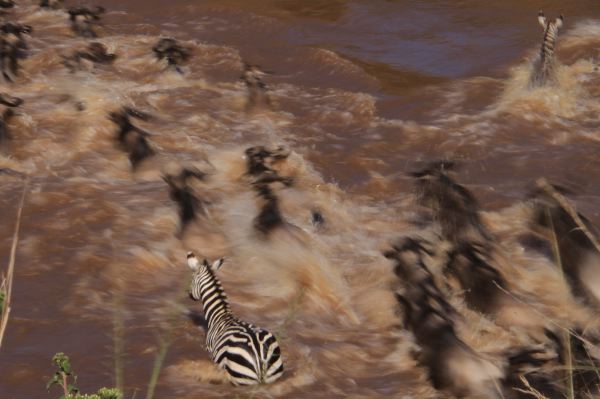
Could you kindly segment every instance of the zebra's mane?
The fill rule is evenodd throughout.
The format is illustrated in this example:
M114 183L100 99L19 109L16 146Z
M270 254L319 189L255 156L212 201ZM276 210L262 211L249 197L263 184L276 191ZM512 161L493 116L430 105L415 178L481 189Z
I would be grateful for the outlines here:
M198 271L195 272L194 279L202 273L204 268L207 274L209 275L215 287L215 291L221 303L225 306L228 311L230 311L229 301L226 293L223 288L219 279L206 260L204 260Z

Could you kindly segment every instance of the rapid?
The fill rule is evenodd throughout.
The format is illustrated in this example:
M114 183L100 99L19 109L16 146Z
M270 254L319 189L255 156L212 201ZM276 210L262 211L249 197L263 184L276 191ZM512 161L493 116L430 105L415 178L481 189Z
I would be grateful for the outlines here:
M594 225L600 226L600 8L598 0L480 2L476 1L240 0L215 1L105 0L86 4L106 7L96 38L118 56L113 64L70 73L61 57L86 46L90 41L72 34L64 10L41 10L37 2L21 0L9 18L34 27L20 77L0 90L25 100L9 125L12 138L0 154L0 178L0 262L7 265L18 203L26 180L28 185L17 254L11 318L0 354L0 398L48 398L45 384L52 374L51 355L62 350L70 356L84 392L115 385L119 373L127 398L144 396L157 353L167 347L155 398L310 397L369 397L448 398L434 389L412 354L418 347L412 334L404 328L393 289L399 284L391 263L382 254L396 238L420 230L413 222L419 210L411 173L438 159L457 161L457 178L481 202L481 218L502 249L502 270L513 284L544 317L560 325L597 323L597 316L575 299L551 260L521 245L520 237L529 228L524 201L539 177L570 188L573 203ZM189 249L208 259L227 258L218 274L235 314L278 335L286 368L280 382L247 390L229 385L205 353L204 333L185 314L202 309L186 297L190 275L184 259ZM277 231L266 240L252 228L261 203L247 180L244 149L257 145L283 146L291 151L280 172L293 179L293 185L276 189L282 216L297 229ZM530 335L498 325L454 296L451 301L465 319L457 331L464 342L500 366L502 353L512 346L534 344ZM208 214L180 235L178 213L162 175L178 165L193 165L210 176L198 185ZM127 105L152 116L135 124L149 133L148 140L156 154L134 171L115 138L117 128L107 115ZM535 18L540 7L552 17L562 13L566 19L557 42L556 84L532 89L528 84L543 34ZM240 80L244 61L263 67L271 105L248 109L246 88ZM163 37L174 37L192 51L180 74L156 60L151 48ZM323 223L314 224L314 212L322 215Z

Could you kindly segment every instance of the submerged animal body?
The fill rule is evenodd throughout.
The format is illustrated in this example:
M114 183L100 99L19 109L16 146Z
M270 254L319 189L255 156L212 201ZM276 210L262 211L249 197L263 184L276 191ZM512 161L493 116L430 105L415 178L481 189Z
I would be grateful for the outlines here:
M458 278L465 293L465 299L470 308L485 314L494 314L507 294L507 284L500 272L486 261L486 249L470 243L463 243L452 251L447 267L448 272L454 275Z
M559 30L562 27L564 19L562 15L561 15L553 21L548 21L543 12L541 10L538 15L538 21L544 30L544 32L539 57L536 62L531 81L532 86L541 86L550 82L555 79L555 57L554 52Z
M533 397L531 393L533 389L540 394L537 397L548 399L564 399L567 395L563 390L559 382L561 378L559 370L560 370L562 363L557 347L549 348L542 346L536 347L520 348L507 355L507 365L506 376L502 382L504 389L504 399L529 399ZM524 376L526 383L522 380Z
M511 287L494 262L497 249L492 245L483 246L476 243L465 242L455 246L450 253L445 272L457 278L460 283L461 289L467 306L473 310L480 312L493 319L497 324L506 328L518 327L535 337L541 337L549 326L548 322L541 316L516 293L511 292Z
M10 9L14 7L15 5L15 1L13 0L0 0L0 9Z
M508 327L517 325L528 330L533 334L542 335L546 325L545 321L509 291L509 285L497 266L497 262L500 258L490 234L483 224L479 215L479 205L474 195L466 188L455 181L447 172L452 169L453 164L446 162L439 162L431 165L424 170L413 174L417 179L420 203L432 210L434 220L439 223L442 239L450 243L444 272L456 278L460 284L467 305L472 309L490 316L500 325Z
M272 383L282 376L284 369L279 345L274 335L267 331L239 319L231 312L226 295L215 273L225 260L221 259L215 261L211 266L205 259L201 264L191 251L187 256L188 265L194 272L190 290L190 297L194 300L202 302L207 327L206 340L207 349L213 361L228 373L230 381L235 385L250 385L266 383Z
M189 180L191 179L204 180L206 174L198 170L189 168L184 168L177 174L166 174L163 178L169 187L170 198L177 203L179 208L180 224L179 235L183 234L186 228L197 216L200 211L204 212L204 204L202 200L198 198L190 185Z
M63 5L64 1L65 0L41 0L39 6L42 8L58 9L59 8Z
M110 113L109 117L119 128L117 135L117 139L129 156L130 163L134 169L144 160L154 155L155 151L151 147L147 139L150 134L133 125L130 120L130 116L140 119L146 120L150 117L146 114L138 111L134 109L125 107L121 110Z
M271 101L267 89L267 85L264 83L263 78L267 73L261 70L258 66L244 63L244 69L240 78L245 84L248 90L248 95L247 108L250 109L259 106L271 106Z
M178 72L182 72L180 65L189 59L191 55L189 50L181 45L174 38L162 38L152 49L158 60L166 60L169 67L175 68Z
M499 368L483 358L456 335L454 322L457 312L446 300L435 282L431 273L422 261L427 251L420 241L413 239L407 239L383 255L396 262L395 272L405 284L405 291L395 295L404 312L404 325L412 332L421 349L417 359L427 370L434 388L448 391L458 397L489 398L501 398L498 385L503 373Z
M281 213L279 206L279 200L270 184L272 183L281 182L286 188L292 184L292 179L275 176L269 176L257 180L253 185L259 197L262 201L260 208L260 212L254 220L254 228L263 235L266 236L278 227L283 227L287 225Z
M245 155L247 166L247 175L258 177L263 177L266 175L277 175L277 173L274 169L274 165L279 162L288 158L290 151L281 146L272 148L262 146L256 146L245 149Z
M25 58L28 47L24 35L32 32L32 26L8 22L0 26L0 69L5 80L11 82L18 76L19 70L19 59Z
M87 61L93 64L110 64L118 57L113 53L109 53L107 47L103 44L99 42L91 42L85 50L81 50L74 52L71 56L64 59L64 65L72 72L80 69L83 61Z
M281 214L279 206L279 200L273 189L272 184L279 183L286 187L291 186L293 182L292 178L280 176L273 166L278 162L284 160L289 156L289 152L282 147L270 148L262 146L256 146L245 149L245 154L247 165L247 175L254 178L252 184L261 202L260 207L260 212L254 220L254 226L256 230L264 236L266 236L278 227L283 227L287 225Z
M81 7L73 7L68 10L71 23L71 28L76 35L88 38L97 38L97 33L93 30L92 25L100 20L100 15L104 13L105 9L99 6L95 8Z
M424 206L431 209L434 218L440 225L443 238L455 244L464 241L475 241L483 243L491 237L483 225L479 216L479 204L473 195L463 186L458 183L447 173L454 168L454 163L443 161L433 163L426 168L412 174L416 181L419 202Z
M540 230L552 241L556 240L557 260L574 296L581 299L594 308L600 309L600 248L597 237L590 224L585 217L574 211L574 207L569 210L570 205L567 199L560 193L558 189L543 181L537 183L541 189L536 195L536 199L534 203L534 215L532 224L535 230Z
M0 144L11 137L7 127L7 124L11 118L15 115L14 109L22 104L23 100L19 98L11 96L5 93L0 93Z

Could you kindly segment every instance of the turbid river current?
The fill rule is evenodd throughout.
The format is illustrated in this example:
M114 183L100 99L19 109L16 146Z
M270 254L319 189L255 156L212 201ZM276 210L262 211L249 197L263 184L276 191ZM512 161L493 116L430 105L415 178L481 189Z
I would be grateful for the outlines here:
M403 328L393 288L398 282L392 263L381 255L396 238L417 229L411 222L417 210L412 172L437 159L457 161L456 179L480 201L484 223L502 245L510 262L509 278L549 318L566 323L572 317L590 317L570 295L551 261L520 246L517 237L527 225L522 204L538 177L569 187L573 204L596 226L600 225L600 2L596 0L497 1L213 0L103 0L81 3L106 7L95 39L118 55L114 63L72 73L63 66L63 57L91 42L72 33L65 10L41 10L34 1L21 0L4 18L33 26L27 58L20 61L23 70L14 83L3 82L1 90L25 100L8 126L12 136L0 156L0 263L8 264L18 204L26 180L27 185L16 257L11 316L0 352L0 398L30 399L60 396L58 390L47 393L45 383L55 373L50 358L60 350L70 356L82 392L119 384L127 397L144 398L156 357L166 350L154 398L306 397L311 398L446 398L433 388L413 354L417 348L412 333ZM205 333L186 316L187 311L201 312L201 306L186 297L190 275L184 259L188 249L208 258L227 258L218 274L236 315L278 334L287 371L277 383L256 388L237 388L225 382L205 351ZM283 146L291 151L282 173L294 179L292 187L276 189L283 217L301 230L301 234L276 234L264 240L252 227L261 202L246 179L244 149L256 145ZM161 175L174 165L195 165L211 176L201 187L207 215L181 236L177 208ZM484 315L468 310L458 297L452 300L468 322L458 329L461 339L493 361L515 342L530 344L530 338L500 327ZM134 122L146 131L155 155L134 172L115 138L117 129L107 115L126 105L151 114L150 120ZM565 19L556 44L556 82L536 89L528 84L543 32L536 19L542 7L550 19L562 13ZM247 89L240 79L244 61L262 67L271 105L249 109ZM151 48L163 37L174 37L192 52L179 73L154 57ZM322 214L323 224L314 225L313 213Z

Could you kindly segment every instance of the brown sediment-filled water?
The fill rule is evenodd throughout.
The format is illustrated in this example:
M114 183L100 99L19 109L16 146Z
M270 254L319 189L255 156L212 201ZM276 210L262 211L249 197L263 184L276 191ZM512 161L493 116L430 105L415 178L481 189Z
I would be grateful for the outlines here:
M0 166L29 175L30 185L24 208L17 257L11 318L0 355L0 398L49 398L44 385L54 372L49 359L60 350L70 355L84 393L113 384L121 366L126 397L144 396L158 348L157 335L171 339L155 397L439 397L411 356L414 345L411 334L400 328L392 287L396 279L381 252L394 238L413 228L408 221L415 210L410 172L432 159L454 159L461 164L459 179L480 199L487 225L505 239L513 267L530 273L516 285L535 294L548 317L569 321L578 306L567 293L551 263L519 249L511 239L514 228L525 224L519 206L536 178L545 177L574 189L576 207L596 225L600 223L600 7L598 0L556 1L261 1L105 0L97 3L107 8L97 39L119 55L114 64L72 74L63 67L61 55L86 46L87 40L72 35L64 11L41 11L33 1L20 1L9 17L34 27L22 74L14 84L2 83L2 90L26 100L9 126L13 137L0 159ZM184 255L189 248L206 257L227 257L219 275L237 315L279 334L287 373L278 383L252 390L221 384L204 348L204 333L185 317L185 309L200 309L185 296L189 274ZM287 172L295 178L295 186L278 191L284 218L304 230L301 239L281 234L264 241L251 230L258 202L244 175L243 149L262 144L282 144L292 150ZM178 212L159 173L162 167L170 162L211 164L205 194L211 219L186 237L177 237ZM158 153L143 171L132 174L127 156L115 142L116 127L106 116L123 105L134 106L153 115L152 120L136 123L152 134L148 139ZM542 7L550 17L566 15L557 46L557 84L530 90L531 64L540 47L541 31L535 16ZM7 265L17 205L23 181L14 175L0 174L0 262ZM479 351L493 356L517 339L482 316L471 312L462 338ZM270 110L246 111L246 88L239 80L244 60L273 72L266 77L273 105ZM181 75L155 60L150 48L163 36L176 37L193 51ZM318 230L310 224L313 209L322 213L326 224ZM83 111L76 110L77 101L86 104Z

